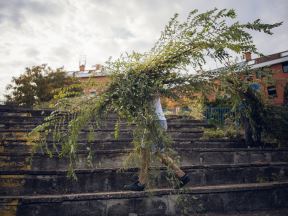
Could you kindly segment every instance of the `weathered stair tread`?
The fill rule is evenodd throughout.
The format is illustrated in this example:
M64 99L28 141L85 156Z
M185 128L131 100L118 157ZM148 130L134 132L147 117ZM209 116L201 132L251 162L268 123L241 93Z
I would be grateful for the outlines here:
M113 139L117 140L115 137L115 131L106 129L108 130L99 129L90 134L89 131L81 131L78 135L78 140L83 142L89 140L89 135L92 135L96 139L100 139L104 140L109 139ZM202 137L203 133L203 130L169 130L168 133L171 137L173 139L184 139L188 140L192 138L198 138ZM27 136L29 132L29 131L22 130L24 131L16 131L0 132L0 139L5 140L7 136L8 137L16 139L21 137L25 139ZM132 139L133 135L133 131L131 130L123 130L119 132L119 139L128 139L128 138ZM53 135L52 133L48 135L47 139L52 141L53 139Z
M283 211L288 208L288 182L273 182L269 183L245 184L240 184L194 187L188 187L180 190L170 189L157 189L141 192L134 192L128 191L97 193L81 193L62 195L13 196L0 196L0 211L11 213L17 211L17 215L26 216L50 215L63 216L67 215L104 216L126 216L130 214L146 216L157 215L165 216L180 215L184 208L191 216L196 216L212 213L217 213L221 214L226 213L250 212L280 209L284 209Z
M123 190L123 186L133 181L137 175L139 169L131 167L132 168L122 169L113 168L107 169L79 169L75 170L78 180L76 181L67 177L67 170L55 170L51 171L47 170L33 171L34 170L6 171L0 171L0 195L18 195L53 194L85 193L107 191L119 191ZM270 164L250 164L228 165L222 164L185 166L181 167L184 172L188 173L191 180L187 186L202 186L222 184L237 184L262 182L283 181L288 180L288 163L272 163ZM152 167L153 173L151 180L151 188L170 188L175 182L167 180L168 175L166 167Z
M12 113L17 113L21 112L26 113L42 113L44 112L49 113L55 110L56 109L48 108L41 108L43 109L24 107L20 107L4 105L0 105L0 113L7 113L5 112ZM180 118L178 117L185 118L189 118L189 117L184 115L182 116L170 114L171 115L167 115L171 118ZM110 116L114 117L116 116L113 112Z
M253 163L288 162L288 148L279 149L271 148L267 149L251 148L188 148L174 148L181 157L180 160L182 166L194 164L194 165L203 164L230 164ZM28 160L31 158L31 153L27 152L0 152L0 162L2 170L14 170L25 169L28 165L29 169L38 170L45 170L66 169L68 164L68 158L63 158L59 159L57 155L51 158L46 154L42 153L34 153L31 165ZM93 158L92 162L94 166L100 168L123 167L123 163L124 161L132 150L132 149L112 149L108 150L93 150ZM87 150L81 150L77 154L76 168L88 168L87 163Z
M43 117L39 117L33 116L34 117L26 116L21 117L9 116L0 116L0 127L2 130L5 129L14 129L12 128L19 129L24 128L28 130L32 130L43 122ZM168 130L170 128L186 128L207 127L211 127L211 125L206 122L207 121L201 120L189 120L181 119L177 120L173 119L167 119L168 126ZM101 127L108 128L114 128L117 121L112 119L108 119L103 121ZM119 123L119 127L122 128L133 128L135 125L124 121ZM94 123L96 122L92 121L87 123L87 126L96 124ZM67 122L66 121L63 125L63 126L67 126Z
M244 143L238 140L234 139L220 138L222 139L203 139L199 140L199 138L192 138L188 139L186 138L176 137L172 139L172 148L176 147L195 148L209 148L207 149L216 148L247 148ZM118 139L95 139L89 142L84 140L79 140L78 142L79 150L84 148L88 146L94 150L101 149L114 149L131 148L132 146L131 142L133 141L132 138L120 138ZM31 150L31 147L35 145L34 143L30 143L27 139L20 138L16 139L15 137L4 138L6 139L0 141L0 146L8 151L1 151L6 152L10 151L11 153L20 151L23 152ZM47 140L47 145L51 146L55 143L51 140ZM266 146L265 149L274 148L271 146ZM55 145L60 147L61 143Z
M244 143L238 142L234 140L224 140L226 139L218 140L198 140L197 138L185 139L177 138L173 138L171 146L173 148L179 147L186 148L241 148L245 147ZM114 148L121 149L129 148L133 147L132 139L121 139L114 140L116 139L107 139L103 140L97 139L93 141L89 142L82 141L78 142L79 150L85 150L88 146L92 150L103 150L116 149ZM0 146L2 148L2 152L11 152L11 153L19 151L24 152L31 152L34 144L32 144L24 140L11 139L9 140L2 140ZM54 142L50 141L47 141L47 146L53 149ZM61 149L61 143L55 145ZM37 152L41 152L41 149L38 149Z
M240 212L239 211L237 212L222 213L210 213L198 214L195 216L287 216L288 214L288 208L284 208L282 209L268 210L262 211L258 211Z
M173 139L176 141L180 141L184 140L187 142L194 142L203 143L208 142L212 144L213 143L227 143L232 142L236 143L241 142L242 145L243 143L242 144L241 140L236 139L232 139L224 137L225 138L200 138L202 139L196 138L190 138L189 140L178 138ZM1 140L1 143L8 144L12 144L16 143L26 145L27 143L27 139L25 138L17 138L17 139L13 137L6 137L5 139ZM132 139L128 138L120 138L118 139L104 139L106 140L100 139L102 140L96 139L92 141L91 142L91 143L106 142L125 142L132 141ZM82 144L87 143L87 141L80 141L77 143ZM47 143L51 143L54 141L48 140L47 139ZM271 146L266 146L269 147Z
M281 182L255 183L242 184L220 185L207 186L193 187L188 187L180 189L153 189L145 191L128 191L104 192L88 193L66 194L55 195L17 196L0 196L0 200L8 201L10 199L21 199L22 202L29 203L57 202L69 201L74 200L74 201L78 200L101 199L112 199L131 198L148 197L152 195L157 196L181 194L199 194L228 192L245 191L253 191L269 189L278 188L284 188L288 189L288 181Z
M29 107L25 107L5 105L0 105L0 112L6 112L4 111L12 112L16 112L14 111L20 112L24 112L39 111L53 111L53 109L46 108L44 109L36 109Z
M21 121L16 121L10 118L8 120L4 120L4 122L0 117L0 127L2 130L15 129L21 129L25 128L27 130L31 130L38 126L42 121L41 119L35 120L25 119L19 120ZM168 122L168 129L171 128L184 128L191 129L199 127L210 127L212 126L205 122L184 122L178 121L176 122L172 120ZM115 128L115 121L105 121L101 127L104 128ZM119 125L119 128L132 128L136 125L132 124L129 124L125 122L121 122ZM86 125L89 126L95 122L91 122Z
M209 164L195 165L191 165L181 166L182 169L204 169L231 168L241 168L250 167L279 166L287 166L287 170L288 168L288 162L274 162L272 163L256 163L228 164ZM59 175L65 175L67 172L67 170L31 170L27 169L27 170L23 169L25 170L0 170L0 175ZM76 169L74 170L76 174L79 173L92 173L97 172L102 173L100 172L115 171L119 171L123 172L128 171L136 171L139 169L136 167L129 167L125 168L98 168L80 169ZM164 166L160 166L155 167L151 167L151 169L165 170L168 169Z
M32 131L28 129L0 129L0 133L28 133ZM168 132L174 132L191 133L203 133L203 130L199 129L186 129L182 130L168 129ZM104 132L112 132L116 131L112 128L113 129L96 129L92 131L95 132L99 132L97 131ZM129 129L123 129L119 132L130 132L133 130ZM88 129L84 129L79 133L84 132L90 132L90 130Z
M188 148L175 147L177 148L172 148L177 151L192 152L256 152L260 153L271 152L281 152L285 153L288 152L288 148L287 147L279 148L232 148L220 148L222 149L216 148L192 148L186 147ZM133 149L131 148L128 148L124 149L116 149L100 150L96 150L92 152L96 154L99 153L101 154L106 153L106 154L113 153L125 153L133 151ZM27 152L0 152L0 156L31 156L31 153ZM46 154L42 153L35 153L32 155L37 156L46 156ZM87 150L83 150L78 152L78 154L88 154ZM57 156L56 153L55 156Z
M24 125L37 127L36 126L40 123L38 122L30 121L32 122L26 121L22 121L25 120L29 120L29 119L33 120L33 118L40 119L42 119L42 117L32 117L26 116L21 119L19 119L19 117L10 116L8 117L1 117L0 120L0 125L6 125L11 126ZM208 125L208 123L204 120L180 120L182 119L177 120L171 119L169 119L167 120L168 124L168 128L170 124L171 125L182 126L180 125L187 126L195 126L193 125L199 126L204 125ZM128 123L124 121L123 121L118 124L120 125L129 125L134 126L136 125L132 123ZM111 121L108 119L109 120L104 120L103 124L105 127L105 124L113 123L116 121ZM96 122L92 121L88 124L94 123ZM14 121L9 121L9 120L13 120ZM66 124L67 122L63 123Z

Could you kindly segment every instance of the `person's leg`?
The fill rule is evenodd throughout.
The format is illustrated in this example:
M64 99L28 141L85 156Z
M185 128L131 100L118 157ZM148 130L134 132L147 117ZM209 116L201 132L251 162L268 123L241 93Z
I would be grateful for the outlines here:
M174 171L176 176L178 177L179 181L175 188L178 189L182 187L187 184L190 180L190 177L183 171L180 168L173 160L172 158L167 155L163 153L157 152L156 155L160 158L161 162Z
M161 163L162 163L173 170L178 178L179 179L179 183L176 187L176 188L180 188L187 184L190 180L189 176L183 172L173 159L163 152L165 150L165 146L163 146L161 150L160 148L160 151L155 152L156 156L160 159ZM163 130L167 131L168 127L167 121L166 120L162 121L159 121L160 125L163 129Z
M148 149L146 148L141 148L141 162L140 169L139 173L138 180L130 184L124 185L124 189L126 190L137 191L142 191L145 189L145 185L147 182L148 178L148 174L150 159L150 154Z
M156 154L159 159L160 159L161 163L162 163L173 170L175 172L176 176L180 178L184 176L185 174L173 160L173 159L164 153L157 152Z
M126 185L124 185L124 189L126 190L139 191L143 191L147 182L148 178L150 161L150 154L149 149L145 148L145 146L144 145L141 149L140 155L141 159L140 169L139 173L138 180L130 184Z

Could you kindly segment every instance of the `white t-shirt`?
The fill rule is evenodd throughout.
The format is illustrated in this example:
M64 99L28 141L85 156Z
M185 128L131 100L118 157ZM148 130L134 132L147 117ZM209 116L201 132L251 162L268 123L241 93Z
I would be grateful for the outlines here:
M155 109L155 113L157 116L159 120L166 120L161 104L159 95L158 97L155 98L153 102L154 107Z

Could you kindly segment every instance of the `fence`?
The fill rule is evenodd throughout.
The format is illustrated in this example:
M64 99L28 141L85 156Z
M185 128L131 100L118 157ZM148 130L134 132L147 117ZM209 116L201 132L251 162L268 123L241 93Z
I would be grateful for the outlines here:
M204 112L204 118L209 122L223 125L225 123L225 119L227 116L227 115L231 113L231 109L230 108L222 107L207 107Z
M204 120L208 121L209 123L213 123L223 125L225 122L225 120L230 113L231 115L231 108L223 107L206 107L204 110L203 114ZM171 114L178 115L185 115L185 111L187 111L187 113L190 113L192 111L188 108L178 107L171 109L164 109L165 114L167 115Z

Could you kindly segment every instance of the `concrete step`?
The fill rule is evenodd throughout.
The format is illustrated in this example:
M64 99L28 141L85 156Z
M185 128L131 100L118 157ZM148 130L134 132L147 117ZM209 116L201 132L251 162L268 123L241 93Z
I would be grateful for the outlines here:
M26 129L20 128L22 129L0 129L0 134L5 135L5 134L9 135L13 135L13 133L22 133L26 135L27 134L32 131L30 129ZM203 131L203 129L197 128L180 128L176 129L172 128L168 128L167 132L180 132L193 133L191 132L198 133L202 133ZM87 133L91 132L91 131L95 133L100 132L114 133L116 129L112 128L101 128L93 129L89 130L89 128L85 128L80 131L83 133ZM125 128L121 129L120 129L119 133L124 132L122 133L133 132L133 130L134 129L130 128L123 129ZM68 131L64 129L63 129L62 131Z
M184 138L178 139L173 139L172 148L176 147L177 148L245 148L245 143L237 140L227 139L203 139L199 140L199 138L188 139L182 139ZM95 141L89 142L84 141L79 143L79 150L86 150L88 147L93 150L99 150L120 149L133 148L132 139L117 139L119 140L111 139L104 139L106 140L98 139L93 140ZM11 139L2 140L0 144L0 152L12 153L17 151L24 152L31 152L32 148L32 145L28 143L25 139L23 140L15 139L9 138ZM51 150L54 142L48 141L47 145ZM61 144L55 144L60 148L61 148ZM38 149L38 152L41 152L41 149Z
M0 116L3 117L7 116L8 117L14 117L12 116L19 117L28 117L45 117L51 114L54 110L52 109L37 109L21 107L17 107L2 105L0 105ZM177 119L175 120L184 119L190 119L191 121L191 117L187 116L171 115L167 115L167 118L170 119ZM110 113L112 114L109 114L108 118L113 119L114 119L118 118L116 114ZM199 120L192 120L196 122Z
M89 135L93 135L93 139L100 140L117 140L115 137L115 132L112 130L100 130L93 132L93 134L92 134L88 132L80 132L78 136L78 141L81 142L88 142L89 139ZM203 131L201 130L193 130L185 131L181 130L179 131L171 130L167 132L172 139L173 140L180 140L179 139L187 141L198 138L198 139L203 136ZM5 133L1 133L0 136L0 140L5 141L8 137L8 140L12 138L13 139L23 139L27 138L28 133L26 132L7 132ZM125 130L127 131L120 131L118 139L123 140L128 140L126 139L132 140L133 136L133 131L129 130ZM53 139L53 135L52 134L48 135L47 140L51 141L52 143Z
M22 129L29 130L29 131L33 129L39 125L39 121L38 123L22 122L0 122L0 128L3 132L4 129L9 130L13 129L17 130L18 129ZM209 125L208 124L204 122L186 123L177 122L169 121L168 125L168 129L189 129L198 128L209 127ZM101 129L114 129L115 127L115 122L104 122L106 123L101 126ZM122 129L132 129L134 128L134 124L130 125L124 122L119 124L121 130ZM89 123L91 124L88 124L87 129L89 126L90 125L94 123Z
M285 212L288 207L288 182L271 182L267 183L257 183L229 185L202 186L198 187L188 187L182 190L168 189L156 189L144 192L132 192L128 191L112 192L83 193L54 195L16 196L0 196L0 214L2 210L2 215L11 215L15 213L22 216L34 216L39 215L44 216L48 215L59 216L67 215L104 216L108 215L110 216L145 215L149 216L156 215L162 216L175 215L187 215L196 216L214 213L232 215L239 212L246 213L258 211L275 210L282 210Z
M44 118L43 116L0 116L0 124L13 123L17 123L22 122L19 124L39 124L43 122Z
M18 123L22 122L22 124L25 123L34 124L38 124L38 123L43 121L45 117L46 116L41 115L37 116L32 116L26 115L22 116L18 116L10 115L12 116L6 115L8 116L0 116L0 124L11 123ZM196 123L194 124L201 123L205 123L205 121L201 120L197 120L180 116L166 116L168 123L170 122L181 123L192 123L190 124ZM104 119L103 122L114 122L118 121L118 118L116 117L108 117Z
M53 110L51 109L34 109L22 107L18 107L4 106L0 106L0 117L5 116L46 116L50 114Z
M57 194L82 193L86 193L110 191L119 191L123 190L123 186L133 181L138 173L138 168L120 169L111 168L113 169L83 169L75 170L78 179L76 181L67 177L67 172L55 170L53 171L35 171L31 170L9 171L0 171L0 196L4 195L8 196L15 195ZM273 163L269 164L248 164L228 165L224 164L214 165L199 165L180 167L189 175L191 180L187 186L202 186L224 184L259 183L277 181L288 181L288 163ZM151 180L149 188L173 188L176 183L168 173L165 167L153 167L151 170Z
M288 162L288 148L283 148L279 149L273 148L269 149L249 148L251 149L243 148L216 148L212 149L202 148L175 148L179 155L182 166L197 165L220 164L231 164L254 163L265 163L284 162ZM0 164L2 170L13 170L26 169L28 168L34 170L64 170L67 168L68 158L59 158L56 156L51 158L45 154L35 153L33 157L32 163L30 163L31 154L21 152L5 153L1 152L0 155ZM132 149L116 149L112 150L99 150L93 151L93 159L92 161L94 168L112 168L123 167L123 162L129 155L132 151ZM87 151L78 151L76 163L76 168L81 169L90 168L92 167L87 166Z

